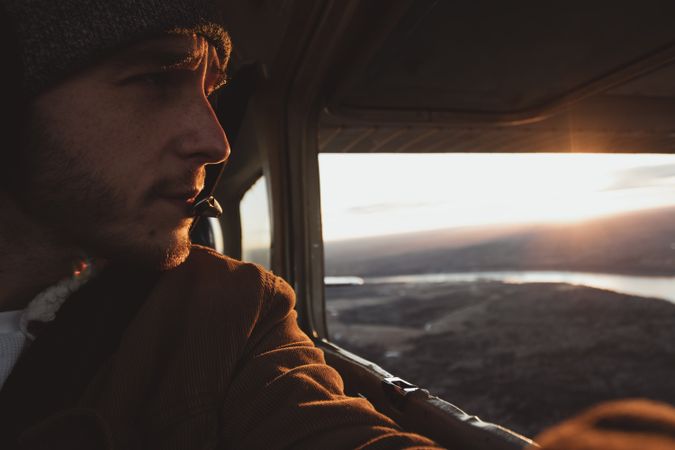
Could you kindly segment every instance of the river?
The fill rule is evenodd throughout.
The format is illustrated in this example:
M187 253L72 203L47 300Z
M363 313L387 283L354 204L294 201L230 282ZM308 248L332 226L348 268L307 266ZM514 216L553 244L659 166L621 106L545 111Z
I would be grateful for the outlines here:
M620 293L644 297L660 298L675 303L675 277L665 276L643 276L561 271L487 271L483 272L449 273L406 275L364 278L352 277L326 277L326 285L341 284L355 284L423 283L451 283L485 281L496 281L513 284L538 283L564 283L608 290Z

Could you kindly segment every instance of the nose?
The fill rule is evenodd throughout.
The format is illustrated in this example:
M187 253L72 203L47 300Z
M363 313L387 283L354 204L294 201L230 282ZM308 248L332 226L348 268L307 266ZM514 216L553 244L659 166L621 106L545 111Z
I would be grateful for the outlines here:
M184 126L186 127L180 147L181 156L201 165L222 163L230 156L230 147L225 133L211 105L206 97L200 96L200 98L194 98L187 109L183 114Z

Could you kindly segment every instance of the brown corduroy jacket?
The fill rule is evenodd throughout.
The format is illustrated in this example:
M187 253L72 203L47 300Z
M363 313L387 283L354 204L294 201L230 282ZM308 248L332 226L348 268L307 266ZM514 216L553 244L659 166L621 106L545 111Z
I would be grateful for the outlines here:
M531 450L675 450L675 408L667 404L645 399L629 399L609 402L598 405L542 433L537 439L541 447L530 447Z
M253 265L232 260L200 247L194 247L187 261L174 270L153 274L125 268L109 267L71 297L23 355L0 393L0 449L278 449L427 448L435 445L423 437L402 432L390 419L376 412L366 400L344 396L341 377L325 363L322 353L297 326L293 291L283 280Z

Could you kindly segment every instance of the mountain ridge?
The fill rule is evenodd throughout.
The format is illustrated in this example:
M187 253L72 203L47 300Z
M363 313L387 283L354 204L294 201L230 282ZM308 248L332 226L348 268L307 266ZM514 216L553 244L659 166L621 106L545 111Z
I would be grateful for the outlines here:
M373 276L495 270L566 270L645 275L675 275L675 206L627 212L568 224L528 224L451 229L325 243L326 276Z

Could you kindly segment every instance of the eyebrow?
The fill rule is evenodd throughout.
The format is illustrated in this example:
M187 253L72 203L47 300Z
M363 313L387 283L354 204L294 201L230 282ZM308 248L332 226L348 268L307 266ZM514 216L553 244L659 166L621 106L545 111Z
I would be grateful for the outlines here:
M117 55L113 60L114 66L123 67L143 65L151 65L163 68L184 67L188 67L199 62L203 57L201 49L197 48L170 48L155 46L146 46L129 50Z
M188 68L195 68L205 58L207 62L207 75L212 81L212 90L217 90L227 82L226 71L216 55L215 61L211 54L210 45L200 46L189 46L178 44L173 45L162 42L152 43L129 49L115 56L112 61L114 67L121 69L131 67L152 67L161 70L166 70Z

